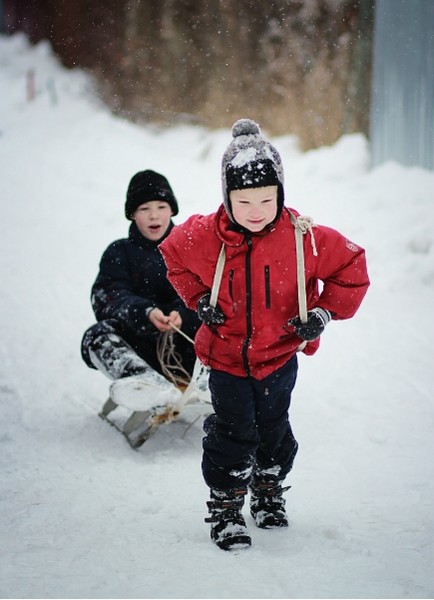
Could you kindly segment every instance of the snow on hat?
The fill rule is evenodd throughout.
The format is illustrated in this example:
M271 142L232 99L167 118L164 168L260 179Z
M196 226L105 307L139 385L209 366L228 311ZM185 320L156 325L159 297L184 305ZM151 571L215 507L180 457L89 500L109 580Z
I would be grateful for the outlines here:
M179 213L178 204L168 180L163 175L151 170L146 170L137 173L133 176L129 184L126 197L125 210L125 215L127 219L132 220L133 215L138 206L149 201L160 200L167 202L170 206L174 216Z
M231 190L262 187L273 185L278 185L278 216L280 215L284 201L283 183L284 179L281 157L275 148L267 139L262 136L259 125L250 119L240 119L233 124L232 131L233 139L223 155L222 164L222 181L224 204L230 219L234 222L229 196Z

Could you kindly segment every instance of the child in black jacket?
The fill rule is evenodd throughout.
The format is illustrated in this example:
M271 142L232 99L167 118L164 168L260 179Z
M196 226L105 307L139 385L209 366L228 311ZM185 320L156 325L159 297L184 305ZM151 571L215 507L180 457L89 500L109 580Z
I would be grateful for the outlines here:
M125 216L132 221L128 238L115 241L105 250L100 263L100 270L92 288L91 299L93 309L98 322L89 328L83 336L81 349L83 359L89 367L100 370L113 381L110 388L110 400L134 410L149 410L154 405L161 405L179 399L180 391L163 376L162 364L158 354L158 345L164 332L172 332L171 339L182 369L191 376L196 358L192 343L173 329L172 325L181 330L193 339L200 323L194 311L188 310L166 277L167 269L157 245L168 236L173 226L172 217L178 213L178 205L170 184L164 176L151 170L136 173L129 183L125 208ZM149 383L156 385L149 394Z

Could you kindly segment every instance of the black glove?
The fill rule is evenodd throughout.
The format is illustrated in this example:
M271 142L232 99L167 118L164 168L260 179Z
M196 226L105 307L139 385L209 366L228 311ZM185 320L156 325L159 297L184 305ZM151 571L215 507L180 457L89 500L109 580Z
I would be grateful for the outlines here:
M294 327L297 335L302 339L306 341L312 341L319 337L324 330L325 327L332 317L331 313L327 310L320 307L317 307L307 312L307 322L302 324L300 317L295 317L287 322Z
M214 307L210 305L210 294L208 293L201 298L198 302L197 307L197 313L199 318L208 326L213 325L220 325L225 322L226 318L221 309L218 305Z

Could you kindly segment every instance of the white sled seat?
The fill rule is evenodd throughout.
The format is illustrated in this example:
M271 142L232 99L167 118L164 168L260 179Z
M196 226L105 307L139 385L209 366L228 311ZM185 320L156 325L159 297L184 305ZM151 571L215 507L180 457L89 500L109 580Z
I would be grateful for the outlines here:
M176 405L180 400L182 396L182 392L175 387L172 383L155 371L149 370L142 374L119 379L115 380L110 387L110 397L114 403L134 411L151 411L158 407L163 407L169 405Z

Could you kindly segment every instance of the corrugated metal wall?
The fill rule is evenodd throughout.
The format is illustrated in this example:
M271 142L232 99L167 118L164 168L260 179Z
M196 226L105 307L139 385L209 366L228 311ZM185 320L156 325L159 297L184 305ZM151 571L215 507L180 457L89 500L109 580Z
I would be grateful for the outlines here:
M376 0L374 31L374 45L370 134L373 166L388 160L394 160L404 165L416 165L434 170L434 0Z

